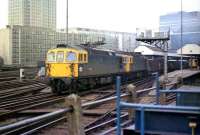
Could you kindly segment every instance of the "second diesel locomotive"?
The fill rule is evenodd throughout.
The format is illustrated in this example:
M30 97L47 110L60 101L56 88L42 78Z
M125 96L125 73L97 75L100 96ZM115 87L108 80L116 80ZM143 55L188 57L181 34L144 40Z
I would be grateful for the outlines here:
M134 53L122 52L107 50L98 49L79 45L74 46L64 45L58 45L57 48L51 49L47 52L46 67L46 74L49 79L49 83L52 88L53 93L73 92L81 87L93 87L99 85L106 84L114 82L117 75L121 75L122 81L126 81L147 76L149 72L162 71L163 69L163 60L159 59L151 60L150 61L142 55Z

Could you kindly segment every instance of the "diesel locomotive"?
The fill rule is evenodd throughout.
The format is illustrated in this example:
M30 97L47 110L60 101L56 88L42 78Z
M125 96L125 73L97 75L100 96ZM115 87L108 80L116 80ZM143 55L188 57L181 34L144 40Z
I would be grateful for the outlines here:
M79 45L74 46L70 45L66 45L62 44L53 49L48 50L46 58L46 75L49 79L49 83L52 89L52 92L60 94L64 92L75 92L72 90L77 90L81 88L90 87L94 87L99 85L113 83L117 75L121 75L122 81L126 81L140 78L147 76L149 73L157 71L163 71L163 59L159 58L150 60L146 58L143 55L135 53L114 51L109 50L105 50ZM177 66L171 62L175 61L171 61L170 67L174 69L173 66Z

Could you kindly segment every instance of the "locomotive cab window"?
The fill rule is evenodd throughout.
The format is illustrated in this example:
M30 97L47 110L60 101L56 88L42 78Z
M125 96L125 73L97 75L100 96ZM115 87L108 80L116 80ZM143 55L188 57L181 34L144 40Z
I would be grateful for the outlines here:
M122 59L123 63L130 63L130 61L129 57L123 57Z
M131 63L133 63L133 58L129 58L131 59Z
M47 54L47 61L50 62L55 62L55 53L53 52L51 52Z
M79 62L82 62L83 61L83 57L82 54L79 54Z
M57 52L57 54L56 61L59 62L63 62L64 60L64 52L62 51L61 51Z
M77 60L76 53L74 52L68 52L67 55L66 59L68 62L72 62Z
M79 54L79 59L78 57L79 62L87 62L87 55L85 54L81 54L83 53Z
M84 62L86 62L87 61L86 54L84 54Z
M124 56L122 59L123 63L126 63L126 58Z

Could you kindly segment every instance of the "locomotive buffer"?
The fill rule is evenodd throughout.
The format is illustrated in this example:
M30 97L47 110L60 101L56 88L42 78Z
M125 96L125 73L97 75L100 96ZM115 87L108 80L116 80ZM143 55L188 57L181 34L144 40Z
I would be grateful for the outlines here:
M168 79L168 77L167 73L168 73L167 69L168 65L167 66L168 56L168 42L170 39L170 30L169 30L166 32L154 32L152 35L152 30L147 30L143 31L137 32L136 39L136 41L138 41L146 43L153 47L155 47L161 49L164 53L164 83L167 83Z

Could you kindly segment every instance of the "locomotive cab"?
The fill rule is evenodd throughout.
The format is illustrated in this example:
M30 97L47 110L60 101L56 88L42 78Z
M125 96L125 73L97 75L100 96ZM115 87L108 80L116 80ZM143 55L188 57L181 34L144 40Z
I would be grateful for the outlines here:
M56 50L48 52L47 57L47 75L51 77L77 77L78 75L78 73L76 71L78 67L77 66L78 62L77 53L73 51L63 50Z
M65 88L65 90L70 89L65 87L66 86L70 86L76 78L78 78L79 75L78 74L79 63L87 63L88 57L87 52L84 50L79 50L75 48L54 48L56 49L51 49L47 52L46 61L46 75L49 79L49 82L52 87L52 91L56 93L58 93L64 90Z
M132 68L131 70L133 63L133 56L119 54L117 55L121 57L120 62L120 66L121 72L128 72L126 73L131 72Z
M56 49L48 51L47 56L46 64L47 72L47 76L52 77L78 77L78 64L81 63L87 63L87 53L85 52L79 52L75 50L69 49Z
M131 72L131 68L133 63L133 57L131 56L123 56L122 58L122 62L125 66L124 69L125 67L124 71L127 72Z

